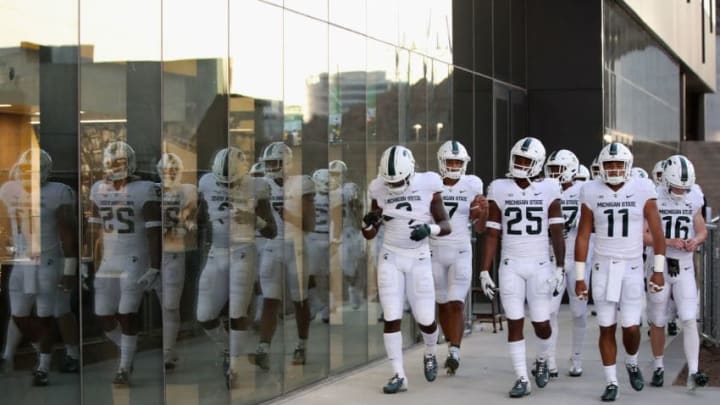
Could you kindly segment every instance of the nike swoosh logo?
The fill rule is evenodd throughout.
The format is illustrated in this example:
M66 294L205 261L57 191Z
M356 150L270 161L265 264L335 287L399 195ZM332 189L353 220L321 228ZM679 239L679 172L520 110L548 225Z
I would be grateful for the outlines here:
M625 198L630 198L635 194L629 194L625 196L627 197Z
M538 196L542 194L541 192L537 192L539 193L534 193L534 196Z
M459 193L464 193L467 191L465 190L460 190Z
M612 264L616 264L619 262L617 261L612 261Z
M461 250L457 253L462 254L467 252L467 250Z
M416 193L420 190L412 190L411 193Z
M570 197L568 198L573 198L577 197L577 194L573 194L568 196Z
M631 270L634 270L638 268L640 266L631 266Z
M547 262L540 262L539 265L543 265Z

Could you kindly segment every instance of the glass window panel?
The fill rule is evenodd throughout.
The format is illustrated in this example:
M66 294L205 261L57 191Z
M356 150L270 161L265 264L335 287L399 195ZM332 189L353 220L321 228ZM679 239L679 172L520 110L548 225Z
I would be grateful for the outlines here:
M399 45L401 38L398 30L399 8L399 0L366 0L367 8L367 34L371 37L390 44Z
M163 399L162 312L152 288L160 282L148 269L159 269L161 264L161 194L157 182L155 166L159 157L162 126L160 106L161 94L161 1L133 1L118 3L99 1L83 1L80 5L80 42L83 46L80 70L81 143L83 147L81 163L85 169L81 181L91 186L89 196L83 196L82 211L90 215L89 225L83 235L83 244L93 259L88 264L93 279L87 281L90 291L84 302L86 314L83 318L83 398L87 403L108 403L121 394L131 403L158 403Z
M282 184L284 195L285 254L284 259L288 271L286 279L290 293L285 303L284 332L284 361L285 367L284 390L288 391L326 376L329 371L329 325L321 320L328 315L322 309L328 305L328 287L323 274L328 265L328 258L309 254L310 247L303 242L305 237L315 239L308 244L328 244L328 236L316 215L325 203L316 193L316 186L311 177L316 169L327 168L329 107L328 88L328 24L287 11L284 15L284 51L283 102L284 118L283 141L292 152L292 165L285 167ZM310 261L318 261L317 267ZM312 322L313 314L316 321Z
M355 32L365 34L367 27L366 14L367 0L329 0L329 21L344 28L355 31Z
M82 291L78 279L80 262L78 234L77 203L78 188L77 169L78 71L77 16L78 2L74 0L51 2L34 0L20 3L0 0L0 24L3 28L0 45L0 142L3 146L0 156L0 283L0 339L4 347L0 388L3 403L26 403L51 404L62 398L69 403L80 403L79 352L79 296ZM38 338L39 356L30 344L30 336ZM73 372L68 374L58 372L59 368Z
M244 244L255 244L256 279L254 292L247 319L240 322L243 330L247 321L251 321L256 332L243 337L239 344L241 353L248 353L249 362L240 359L237 384L232 393L233 403L257 403L279 395L283 392L285 371L291 367L302 368L302 366L286 366L288 358L285 354L288 349L291 357L294 345L286 348L284 334L296 330L291 300L285 300L283 281L262 274L282 274L280 266L288 258L294 258L294 252L286 253L283 247L285 232L282 189L274 178L264 170L263 153L265 149L281 150L272 142L282 142L284 134L283 103L283 9L262 2L230 2L229 29L230 90L229 111L230 144L239 148L250 163L261 164L252 168L251 173L266 185L258 188L254 195L260 218L269 225L254 233L254 238ZM243 231L241 222L231 228L233 233L248 234L249 230ZM262 38L257 37L256 29L258 25L268 28ZM242 194L242 186L242 182L234 188ZM278 158L278 153L270 153L270 157ZM281 311L284 320L278 319ZM289 330L284 328L289 321Z
M328 0L284 0L284 7L288 10L296 11L311 17L326 21L328 20Z
M366 284L365 240L361 236L359 227L364 213L364 202L368 180L366 176L367 164L366 123L370 116L367 107L369 98L376 98L376 89L383 83L373 83L374 88L369 89L368 74L380 81L379 77L385 77L385 71L366 72L366 53L357 51L366 48L366 38L348 31L331 27L329 41L329 56L330 76L328 89L329 109L329 141L328 152L330 185L329 189L330 223L330 274L329 279L331 299L330 326L330 361L331 371L336 372L364 363L367 359L368 314L364 291Z
M207 377L223 375L229 355L235 368L240 352L229 353L230 339L238 336L232 332L238 325L222 307L232 308L233 300L228 298L234 282L229 275L232 264L226 248L230 244L227 221L223 221L223 209L228 203L229 186L217 181L211 166L218 151L228 147L227 122L227 83L228 15L227 2L218 0L208 1L200 9L195 2L184 0L163 3L162 12L163 29L162 112L162 157L157 168L163 191L163 301L167 307L164 311L163 350L166 365L165 396L167 403L186 401L227 403L238 394L237 384L228 391L225 379Z
M511 31L510 1L495 1L493 4L493 55L494 67L493 74L495 78L505 81L510 81Z

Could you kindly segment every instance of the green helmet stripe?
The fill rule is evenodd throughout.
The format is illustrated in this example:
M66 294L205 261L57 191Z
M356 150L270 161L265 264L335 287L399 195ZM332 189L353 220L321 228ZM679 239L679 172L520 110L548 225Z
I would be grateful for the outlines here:
M390 176L394 176L396 175L395 164L395 158L396 146L393 146L390 151L388 162L388 175Z
M457 141L453 140L451 144L452 146L452 154L454 155L458 155L459 153L459 147Z
M609 150L609 154L612 156L614 156L618 154L617 145L617 143L612 143L610 146Z
M679 159L681 166L681 174L680 179L683 183L688 181L688 168L687 163L685 158L681 158Z
M531 146L532 139L530 138L526 138L523 143L521 147L521 151L526 152L528 151L530 144Z

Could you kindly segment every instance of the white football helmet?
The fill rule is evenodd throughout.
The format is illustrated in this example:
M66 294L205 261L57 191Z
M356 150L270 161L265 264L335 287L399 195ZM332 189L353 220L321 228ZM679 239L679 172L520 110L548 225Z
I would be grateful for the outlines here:
M396 145L389 148L384 151L381 157L378 172L380 177L384 182L388 190L392 194L401 194L409 187L409 183L415 172L415 161L412 152L404 146Z
M41 185L46 183L52 169L52 159L48 153L42 149L36 148L32 148L23 152L11 170L11 178L22 182L24 186L28 188L32 186L33 178L33 174L40 176L35 179L39 180ZM37 154L36 157L32 155ZM39 174L38 172L39 165Z
M249 163L244 153L239 149L235 147L229 147L219 150L214 157L212 167L212 171L217 181L221 183L234 183L248 173L249 167Z
M466 173L467 165L471 159L465 147L459 142L454 140L450 140L442 144L438 150L437 155L439 173L443 178L458 179ZM457 160L462 161L461 167L457 169L452 169L448 167L447 162L449 160Z
M123 180L133 175L136 169L136 159L134 150L130 145L122 141L116 141L108 144L104 150L103 155L103 164L108 180L115 181Z
M339 187L341 187L347 174L347 165L341 160L334 160L329 163L329 174L330 176L329 189L335 190Z
M694 166L691 161L682 155L674 155L665 160L663 175L663 181L671 198L677 201L681 201L685 198L685 193L681 194L676 194L671 191L671 188L677 188L689 192L695 183L695 173Z
M264 162L260 161L252 165L252 166L249 173L254 177L263 177L265 174L265 167Z
M633 167L631 170L631 177L636 178L640 178L649 179L649 175L648 175L647 171L642 168L638 167Z
M656 185L660 185L662 183L663 179L663 175L665 160L661 160L657 162L656 162L652 170L652 180Z
M282 178L287 170L289 169L292 163L292 149L282 142L273 142L264 149L261 159L265 165L265 173L267 177L275 179L276 178Z
M162 182L163 187L169 188L178 187L181 183L182 174L184 167L181 159L176 153L163 153L163 154L156 166L157 173Z
M545 177L558 179L559 183L567 183L573 181L578 172L579 162L575 154L567 149L560 149L550 154L545 164Z
M590 180L590 173L588 169L585 165L580 164L578 169L578 173L575 176L575 180L580 181L586 181Z
M318 169L312 174L312 179L315 184L315 188L316 192L324 194L328 194L329 188L330 175L328 169Z
M611 185L617 185L625 182L630 178L633 161L633 156L629 149L621 143L614 142L605 146L601 151L598 157L599 170L602 181ZM608 162L623 162L623 168L614 170L606 170L604 164Z
M534 177L541 173L546 155L545 149L541 141L531 136L518 140L511 150L509 166L509 176L515 178L521 178L529 179ZM523 157L531 160L530 165L522 165L514 162L517 157Z
M597 157L595 157L590 167L590 168L592 179L599 179L600 177L600 168Z

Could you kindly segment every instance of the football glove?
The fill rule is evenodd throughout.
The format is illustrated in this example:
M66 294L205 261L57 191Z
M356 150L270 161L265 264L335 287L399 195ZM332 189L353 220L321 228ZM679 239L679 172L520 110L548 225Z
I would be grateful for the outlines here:
M143 287L147 291L153 289L159 279L159 270L151 267L147 269L147 271L137 280L137 284Z
M412 227L412 231L410 235L410 239L414 241L420 241L426 238L430 235L431 231L429 224L420 224Z
M492 301L496 293L497 289L488 271L481 271L480 276L481 288L484 294Z
M369 211L363 218L363 228L367 228L371 226L373 226L377 227L380 223L382 219L381 215L378 212L374 211Z

